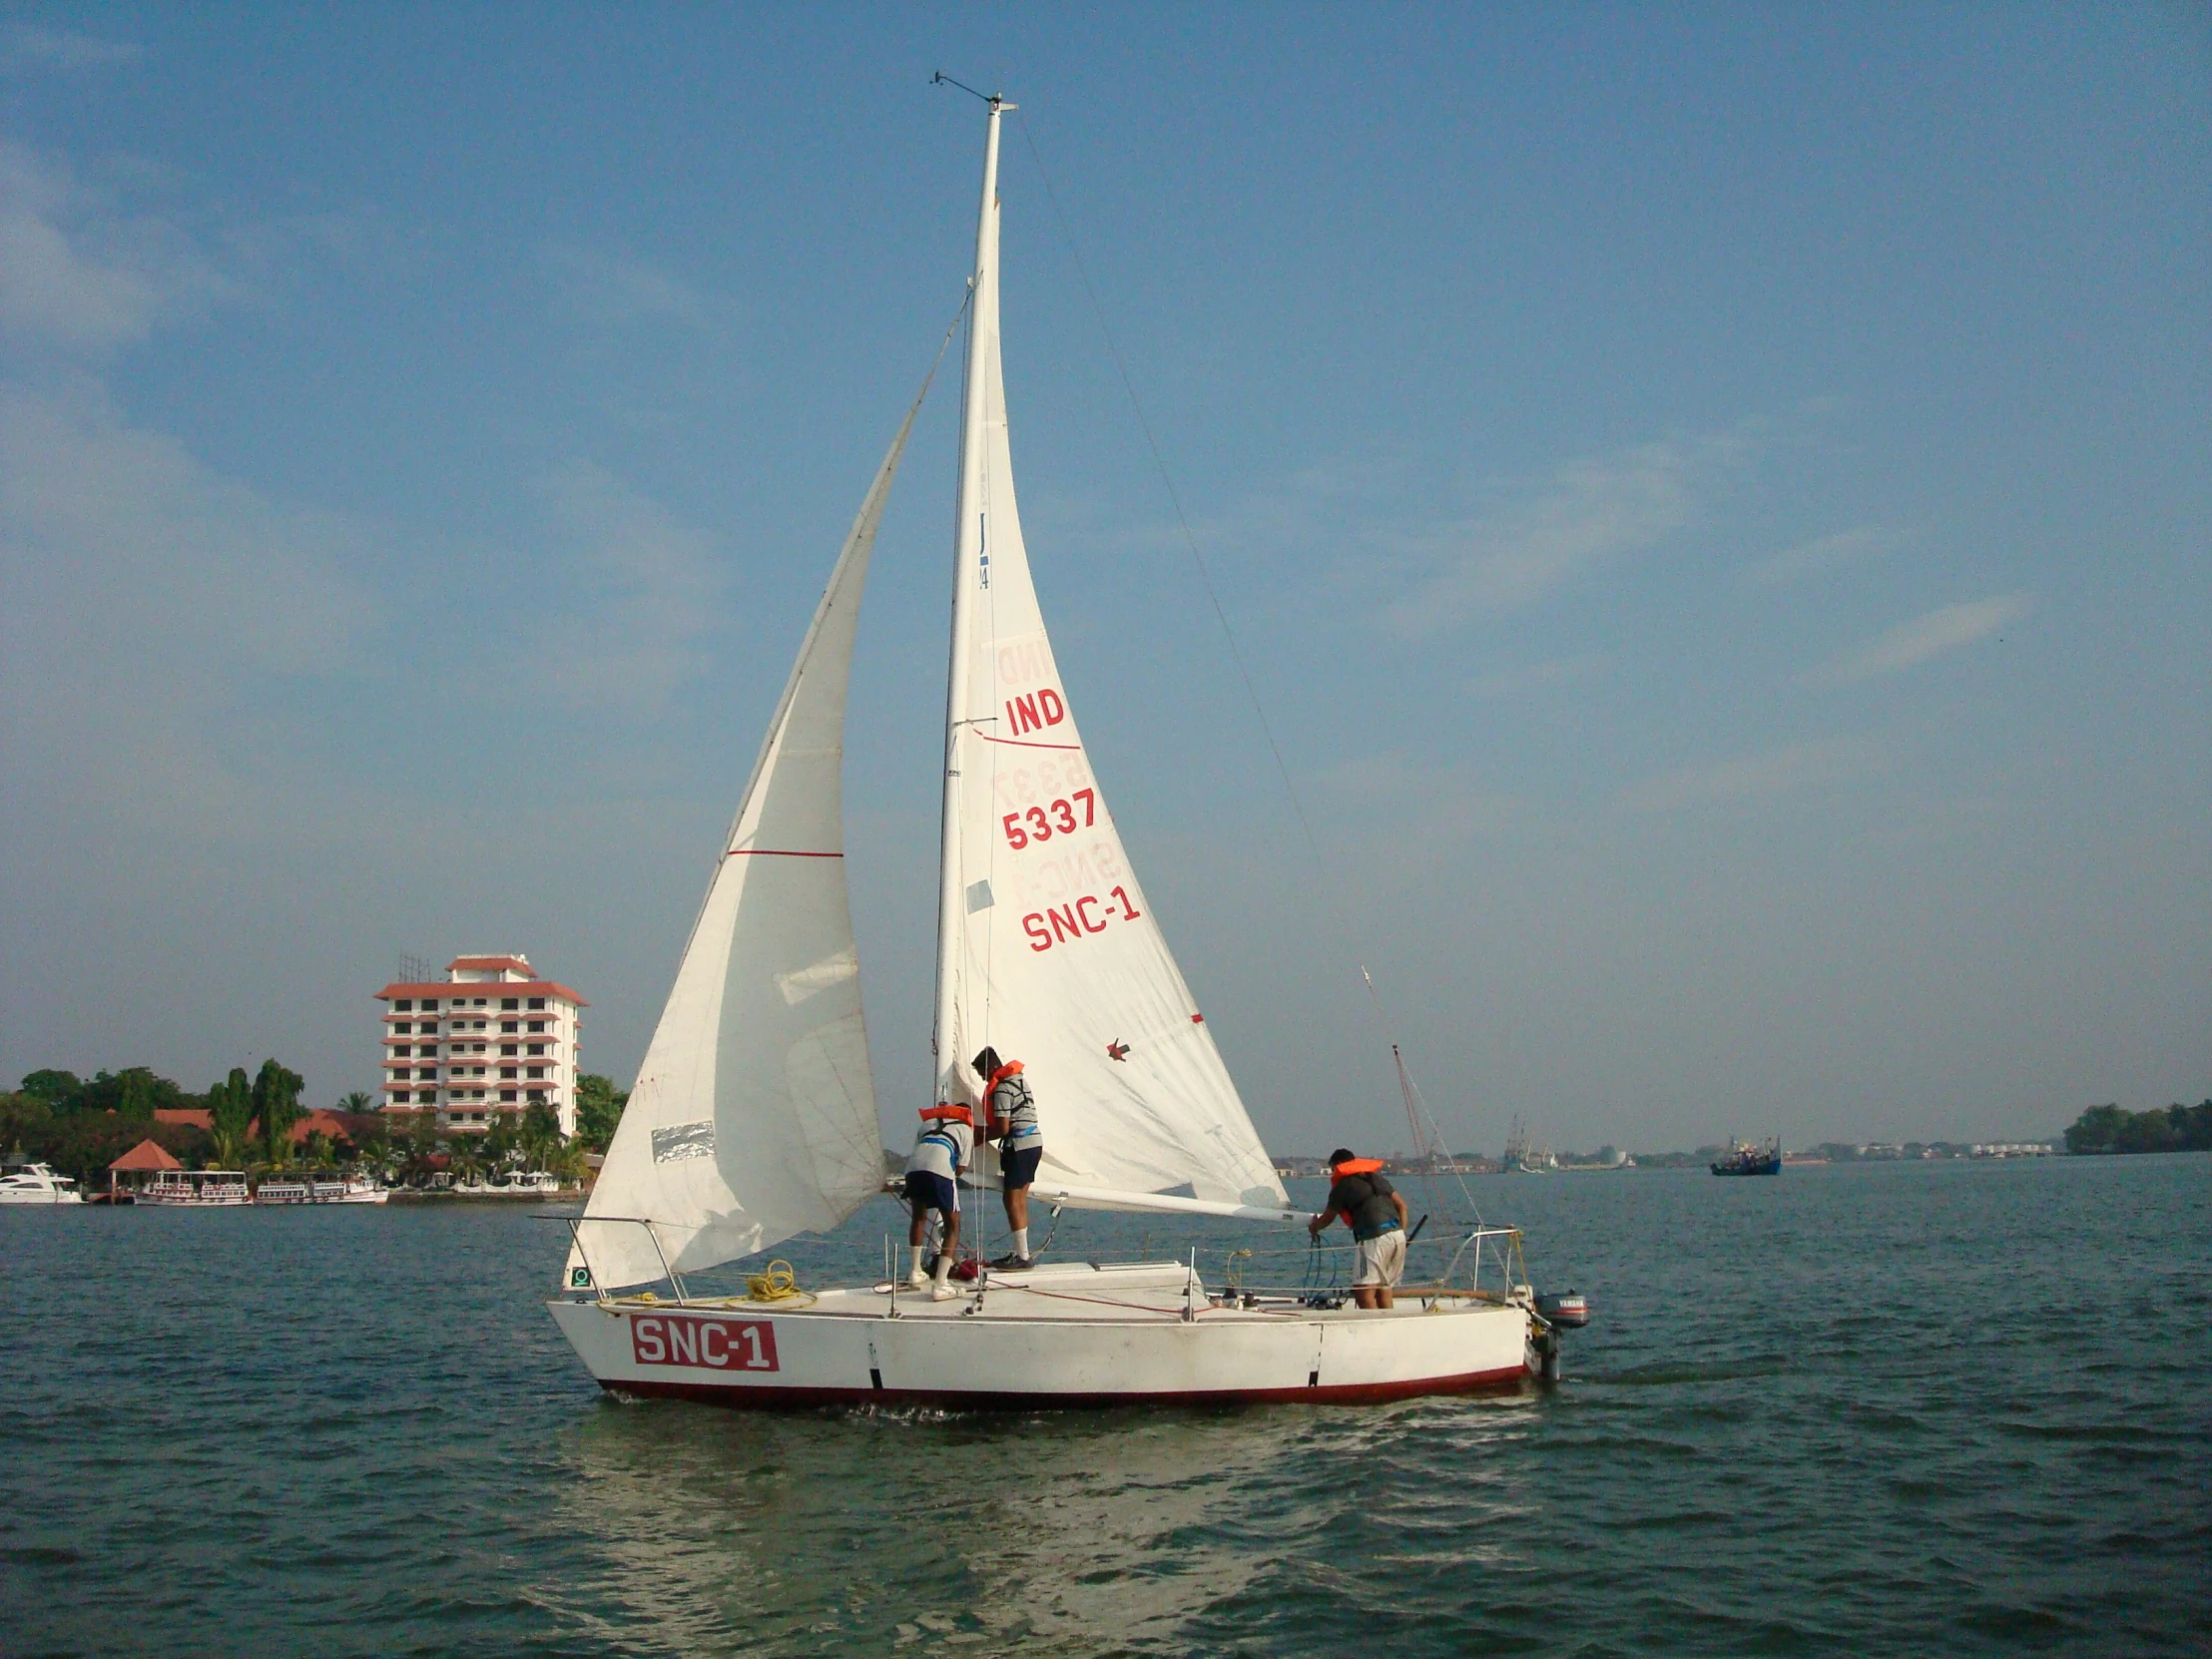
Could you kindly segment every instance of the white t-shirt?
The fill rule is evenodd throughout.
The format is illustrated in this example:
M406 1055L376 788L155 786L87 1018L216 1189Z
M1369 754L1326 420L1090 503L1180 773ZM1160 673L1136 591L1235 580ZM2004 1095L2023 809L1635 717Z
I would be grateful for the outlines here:
M908 1161L907 1168L936 1174L948 1179L957 1179L958 1172L971 1161L973 1138L971 1127L955 1119L924 1120L918 1133L913 1152Z

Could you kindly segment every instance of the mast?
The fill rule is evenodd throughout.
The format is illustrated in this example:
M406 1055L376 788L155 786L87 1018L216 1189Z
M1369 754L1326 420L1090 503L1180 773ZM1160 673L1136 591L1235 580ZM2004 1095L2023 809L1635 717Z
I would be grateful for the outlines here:
M971 598L987 580L988 503L984 467L984 434L989 363L998 346L998 221L996 185L1002 110L1015 108L994 94L987 98L988 121L975 250L959 455L944 750L933 1049L937 1100L952 1100L965 1041L957 1026L958 976L965 898L960 859L961 793L959 727L966 701Z

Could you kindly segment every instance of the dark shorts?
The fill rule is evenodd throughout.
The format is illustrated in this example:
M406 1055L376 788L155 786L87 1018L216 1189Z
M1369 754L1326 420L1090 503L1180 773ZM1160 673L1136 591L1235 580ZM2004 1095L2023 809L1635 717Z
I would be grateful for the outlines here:
M959 1214L957 1185L954 1181L933 1172L914 1170L905 1174L905 1191L909 1202L927 1209L934 1209L947 1216Z
M1033 1185L1042 1154L1042 1144L1033 1142L1021 1149L1008 1152L1002 1151L1000 1156L1001 1186L1009 1191Z

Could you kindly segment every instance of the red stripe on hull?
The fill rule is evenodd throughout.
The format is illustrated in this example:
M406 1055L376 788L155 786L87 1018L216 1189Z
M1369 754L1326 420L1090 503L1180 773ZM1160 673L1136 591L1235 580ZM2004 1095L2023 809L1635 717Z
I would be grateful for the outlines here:
M1133 1406L1215 1406L1301 1402L1378 1403L1430 1395L1513 1392L1527 1382L1533 1375L1523 1366L1450 1378L1375 1383L1300 1386L1242 1390L1199 1390L1144 1393L1022 1393L724 1384L601 1380L602 1388L641 1397L682 1399L731 1408L794 1409L831 1405L917 1405L956 1410L1104 1409Z

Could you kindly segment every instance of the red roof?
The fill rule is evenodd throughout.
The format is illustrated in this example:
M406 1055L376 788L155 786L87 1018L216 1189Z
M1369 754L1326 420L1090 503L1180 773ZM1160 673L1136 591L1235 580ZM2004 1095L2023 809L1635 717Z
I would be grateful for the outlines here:
M447 971L517 971L534 976L535 971L525 958L508 955L491 956L458 956L449 963Z
M373 999L389 1000L395 997L451 999L487 995L495 997L523 995L550 995L565 998L580 1007L590 1005L575 990L555 982L542 980L523 981L461 981L393 982L373 994Z
M212 1132L213 1126L212 1111L207 1109L192 1109L182 1108L158 1109L153 1114L156 1123L193 1127Z
M183 1164L152 1139L145 1139L108 1166L114 1172L172 1171L183 1169Z

